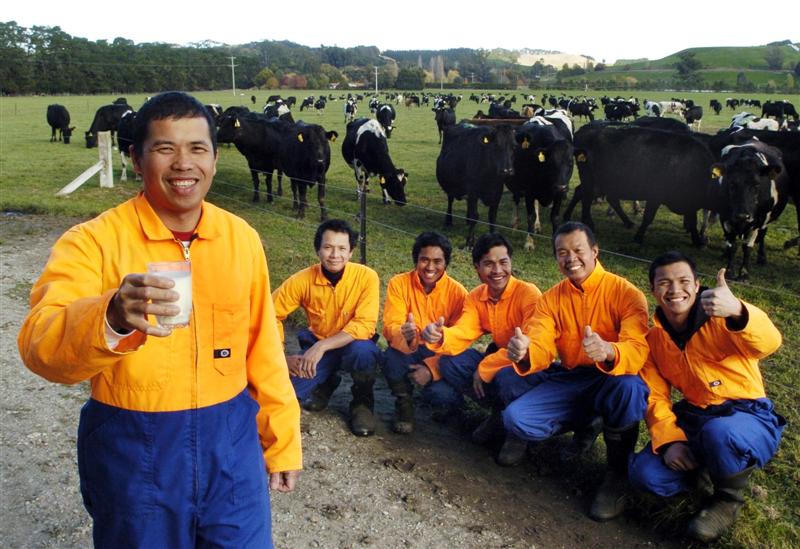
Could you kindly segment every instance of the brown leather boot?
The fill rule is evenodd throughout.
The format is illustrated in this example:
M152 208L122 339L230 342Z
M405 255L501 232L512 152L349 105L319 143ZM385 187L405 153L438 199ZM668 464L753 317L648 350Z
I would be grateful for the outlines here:
M690 537L706 543L716 540L732 526L744 501L744 490L755 467L751 466L744 470L727 478L713 479L715 491L710 504L703 509L689 523L687 533Z

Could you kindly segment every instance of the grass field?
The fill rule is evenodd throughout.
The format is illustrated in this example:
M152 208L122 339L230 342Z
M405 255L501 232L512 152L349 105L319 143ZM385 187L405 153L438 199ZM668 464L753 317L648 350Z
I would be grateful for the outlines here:
M800 350L800 262L797 249L783 250L783 242L797 234L796 208L791 204L766 235L768 266L752 265L750 284L730 283L736 294L766 310L785 336L781 351L761 363L768 393L789 423L779 453L766 469L755 474L753 495L744 508L735 529L720 542L720 547L800 547L800 435L800 400L797 395L800 378L797 367ZM55 193L97 160L97 149L85 149L83 136L98 106L111 102L117 96L0 97L0 208L9 210L90 217L134 195L140 186L129 173L129 182L100 190L96 176L67 198L57 198ZM424 229L443 229L446 198L435 179L435 162L439 149L436 128L430 108L397 107L397 127L389 144L394 163L409 172L408 206L383 206L375 184L368 202L368 264L378 271L384 285L393 274L411 268L410 248L415 236ZM245 160L234 148L221 147L217 175L208 199L242 216L258 229L267 249L273 288L292 273L315 261L311 237L319 220L315 190L310 193L306 220L294 219L288 180L283 197L272 204L251 202L252 188ZM604 266L630 280L648 293L646 271L649 260L664 250L678 248L695 257L706 284L712 284L717 271L722 265L722 231L717 225L710 230L710 245L704 250L693 249L678 217L662 207L642 246L632 242L633 230L624 229L618 219L605 216L605 205L595 205L593 213ZM543 222L545 234L538 239L535 252L523 250L524 233L509 228L512 211L510 197L505 194L498 221L515 246L514 264L517 275L538 285L543 291L561 279L550 252L550 225ZM330 217L344 217L354 223L358 207L352 170L341 160L341 139L332 144L332 162L328 177L327 203ZM641 497L638 505L643 521L665 530L676 529L688 511L685 505L669 506ZM46 105L59 102L69 109L76 129L72 144L48 143L50 131L45 119ZM247 90L236 98L230 91L196 93L203 102L259 108L272 92ZM295 119L318 123L345 136L343 102L330 102L324 114L294 112ZM729 125L733 111L726 109L717 117L707 106L712 96L725 103L723 94L683 94L705 108L702 131L710 133ZM457 249L449 272L470 288L478 283L466 250ZM455 226L443 231L460 247L467 233L463 219L456 218ZM457 118L470 118L480 106L467 101L468 91L457 109ZM675 92L640 93L652 100L669 99ZM145 96L127 95L129 103L137 109ZM458 201L454 214L464 216L466 205ZM311 91L283 91L301 99ZM359 106L361 116L370 116L365 100ZM780 96L800 106L800 96ZM255 92L259 105L254 107L248 99ZM115 179L119 177L119 159L115 156ZM577 169L569 188L578 185ZM479 206L480 215L486 219L486 207ZM756 96L763 101L778 97ZM598 98L603 92L588 92Z

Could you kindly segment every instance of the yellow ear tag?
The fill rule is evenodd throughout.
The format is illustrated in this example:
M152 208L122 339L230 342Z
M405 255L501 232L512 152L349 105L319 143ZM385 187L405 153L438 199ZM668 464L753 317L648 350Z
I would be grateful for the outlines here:
M241 125L238 119L235 119L235 122L234 127L236 128L240 128Z
M337 138L337 136L335 135L333 135L330 140L331 142L335 142Z
M580 153L576 158L576 161L581 162L585 162L586 160L586 156L584 153Z
M483 137L483 142L484 144L488 144L489 142L489 138L487 137Z
M540 151L538 157L538 161L541 163L545 162L545 157L544 153Z
M380 182L381 184L385 184L385 179L382 175L380 178Z
M298 141L302 143L304 141L303 136L300 132L297 136Z
M720 168L718 167L714 167L713 166L711 176L712 174L712 178L717 179L721 177L722 176L722 172Z
M530 147L530 143L527 138L525 138L522 143L522 149L527 149Z

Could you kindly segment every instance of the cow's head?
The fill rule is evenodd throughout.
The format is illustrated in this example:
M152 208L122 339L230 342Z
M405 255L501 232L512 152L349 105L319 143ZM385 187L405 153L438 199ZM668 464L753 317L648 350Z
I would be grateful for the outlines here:
M86 131L85 134L86 144L86 148L93 148L97 146L97 134L90 131Z
M770 209L777 201L777 192L775 180L782 171L781 165L768 157L753 146L728 146L723 152L722 161L712 166L712 176L718 179L722 193L722 198L725 202L723 220L738 233L742 232L755 221L759 210Z
M69 144L70 142L71 136L73 132L76 128L74 127L69 127L67 126L62 129L63 144Z
M408 175L403 169L397 168L394 173L387 176L380 176L380 182L381 188L386 190L392 200L398 205L402 206L406 204L406 197L404 189L407 183Z

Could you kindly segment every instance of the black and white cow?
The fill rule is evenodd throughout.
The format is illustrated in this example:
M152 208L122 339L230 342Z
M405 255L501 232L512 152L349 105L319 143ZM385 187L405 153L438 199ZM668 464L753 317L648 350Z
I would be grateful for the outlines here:
M573 171L573 148L571 132L543 117L536 117L517 128L515 132L516 145L514 153L514 175L505 182L512 194L515 206L512 225L516 228L519 216L518 212L520 199L524 197L527 215L527 234L525 248L529 250L534 249L533 233L540 231L538 205L551 206L550 218L554 231L560 223L559 215L561 203L566 197L569 180Z
M662 113L661 105L657 102L645 100L644 107L645 105L645 111L647 114L647 116L654 117L661 117Z
M315 101L314 106L315 111L316 109L317 114L322 114L326 107L327 101L326 97L321 97Z
M753 130L761 130L778 131L780 128L779 121L767 118L758 117L751 113L747 112L743 112L737 114L732 117L731 128L745 128Z
M573 117L586 117L591 121L595 120L592 111L596 109L597 107L585 100L583 101L568 101L567 108Z
M111 132L112 146L115 142L115 136L120 120L125 113L134 111L131 107L126 104L112 104L102 106L97 110L94 118L89 130L85 132L86 148L92 148L97 146L97 136L98 132L107 131Z
M460 123L448 128L445 132L440 154L437 159L436 174L438 182L448 197L448 208L445 222L446 226L452 226L452 208L454 200L467 198L467 219L468 231L465 245L469 248L473 246L475 238L475 225L479 219L477 205L479 200L489 207L488 218L491 232L495 229L497 213L505 182L514 172L514 148L515 142L513 129L508 125L486 126L477 126L465 123Z
M305 98L304 98L302 102L299 110L302 111L306 108L310 108L309 109L313 107L315 102L315 97L313 96L309 96Z
M396 117L396 113L394 108L391 104L385 103L387 104L380 104L377 108L375 114L377 120L385 130L387 139L391 138L392 131L396 126L394 121Z
M47 121L51 128L51 135L50 142L61 141L65 144L69 144L72 133L76 127L70 127L70 116L68 110L63 105L57 104L52 104L47 107L47 111L46 115ZM58 136L56 139L56 131L58 131Z
M117 137L118 141L121 164L120 182L127 181L127 162L130 157L130 148L133 143L133 136L135 113L134 111L129 111L123 115L118 126ZM135 177L137 181L141 179L140 175L136 172Z
M715 159L706 145L689 134L641 127L612 124L588 124L575 133L574 148L581 184L574 192L582 201L582 222L593 227L590 209L593 197L604 195L628 228L634 225L619 206L619 200L643 200L647 202L642 223L634 238L636 242L642 243L647 228L651 224L660 205L664 204L672 211L683 216L683 226L691 234L693 245L700 246L705 244L705 236L697 231L697 210L714 208L714 184L709 171Z
M357 104L354 99L349 99L345 102L344 111L345 115L344 120L346 124L353 121L357 113L358 109Z
M718 178L720 189L718 209L726 242L727 271L733 275L737 240L741 239L743 243L743 258L737 279L744 280L749 277L750 254L754 245L758 243L757 264L766 264L766 257L764 240L768 224L776 220L788 202L787 176L779 150L755 139L740 145L730 145L723 149L720 162L714 165L713 172Z
M362 188L367 189L370 175L379 175L384 204L394 201L397 205L403 205L407 202L404 189L407 182L407 174L403 169L395 167L390 156L385 131L377 120L361 118L348 123L346 136L342 145L342 155L347 164L353 168L356 181Z
M219 120L223 113L223 110L220 104L208 104L204 105L206 109L210 114L215 122L218 126Z
M685 119L687 124L691 126L695 131L699 131L703 115L703 110L702 106L695 105L685 109L683 112L683 116Z
M275 103L266 105L263 111L265 115L270 118L274 117L289 122L294 122L289 106L285 104L282 100L279 100Z

